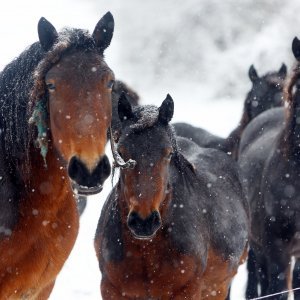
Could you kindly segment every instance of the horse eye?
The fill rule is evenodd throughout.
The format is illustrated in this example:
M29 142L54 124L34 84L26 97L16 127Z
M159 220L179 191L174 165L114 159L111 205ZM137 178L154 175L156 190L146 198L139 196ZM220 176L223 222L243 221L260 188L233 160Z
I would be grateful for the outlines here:
M110 80L107 85L107 86L110 90L113 86L115 81L114 80Z
M51 92L53 92L55 89L55 85L52 83L48 83L47 85L47 89Z

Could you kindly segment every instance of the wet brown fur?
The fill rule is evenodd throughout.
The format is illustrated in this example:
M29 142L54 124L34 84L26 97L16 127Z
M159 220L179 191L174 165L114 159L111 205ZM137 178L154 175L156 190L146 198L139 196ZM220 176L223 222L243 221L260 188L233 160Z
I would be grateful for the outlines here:
M5 164L1 165L3 171L13 175L16 182L12 182L17 201L13 203L17 216L14 225L8 228L11 233L0 238L0 299L10 299L43 300L48 299L54 285L56 277L70 253L77 237L79 222L79 217L67 169L69 160L72 155L78 155L91 170L104 153L104 148L106 141L106 133L111 120L111 87L107 84L113 77L103 58L103 50L96 49L95 40L85 30L64 30L50 51L43 52L40 43L34 44L7 67L1 74L0 90L5 101L1 112L5 138L1 140L2 144L9 144L10 148L1 149L10 168L4 170ZM35 142L37 137L37 126L42 125L28 122L39 101L47 103L46 116L47 136L45 140L47 144L46 167L45 162ZM89 54L94 57L95 67L99 67L97 71L96 81L90 80L94 75L87 74L84 68L74 70L74 63L68 66L65 62L70 58L80 59L84 57L88 63ZM90 126L79 126L84 114L91 115L92 119ZM11 87L13 99L7 97L6 86ZM57 86L54 92L47 88L49 81ZM16 119L20 116L25 119L20 122ZM20 113L9 115L9 111ZM83 77L77 76L81 74L86 77L83 83ZM105 18L112 19L107 13ZM86 94L91 91L90 99ZM22 151L22 157L17 155ZM16 73L9 73L12 69ZM6 150L11 149L12 154ZM8 107L7 112L3 107ZM60 74L61 78L55 76Z
M89 168L92 171L97 164L101 157L105 153L106 137L106 133L111 121L112 108L111 105L111 89L107 89L107 83L114 78L113 74L102 60L99 54L98 62L95 60L94 55L88 56L88 54L79 52L66 57L50 70L47 75L45 81L51 83L55 83L56 91L49 93L49 106L51 133L56 147L65 160L69 161L73 155L77 155ZM84 65L85 71L81 73L78 62ZM91 71L92 68L98 69L95 72ZM64 68L59 66L63 64ZM94 74L99 72L99 75Z
M33 158L32 167L37 176L26 179L26 184L31 193L25 196L20 201L20 219L11 235L2 240L0 244L0 299L47 299L53 287L53 281L58 273L61 269L73 246L78 232L78 215L76 206L65 169L61 169L61 165L54 153L54 150L51 146L47 157L49 166L47 172L39 166L43 163L42 158L39 154L37 149L30 149Z
M121 212L122 232L122 240L124 247L125 258L120 262L115 263L111 262L104 264L105 272L106 276L103 277L101 283L101 292L103 300L122 299L143 299L180 300L184 299L195 300L199 300L203 299L210 300L224 300L227 296L230 283L233 277L237 272L237 268L231 268L231 261L226 261L212 248L208 248L207 263L205 267L195 257L178 252L164 235L160 229L154 239L147 242L134 238L128 228L126 223L128 212L128 208L125 198L119 196L118 206ZM166 198L162 200L159 211L163 220L168 210L172 194L168 193ZM95 240L95 247L97 256L100 263L103 256L101 244L103 243L102 235L97 234ZM240 264L244 263L248 253L247 246L240 260Z

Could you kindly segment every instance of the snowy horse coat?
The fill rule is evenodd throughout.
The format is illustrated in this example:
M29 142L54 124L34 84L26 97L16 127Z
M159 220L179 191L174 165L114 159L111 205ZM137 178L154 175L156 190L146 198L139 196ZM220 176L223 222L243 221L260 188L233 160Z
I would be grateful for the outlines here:
M247 205L239 178L237 164L223 152L212 149L203 149L185 138L176 138L173 130L169 123L173 114L173 101L169 95L159 108L152 106L139 106L133 109L124 94L119 101L119 116L122 123L122 129L118 143L118 151L125 161L131 158L137 162L133 169L121 169L119 181L109 196L102 210L95 238L95 247L102 275L101 290L103 300L113 299L226 299L229 284L239 265L245 259L248 229Z
M275 108L265 112L253 120L245 130L242 136L238 161L241 168L247 188L247 195L249 200L252 224L251 225L250 246L253 251L256 274L261 286L261 296L284 291L288 289L290 281L291 256L295 256L297 260L294 274L293 287L299 287L299 275L300 241L299 237L300 227L300 212L299 195L300 189L299 180L300 160L299 141L300 129L299 124L300 94L297 82L300 77L299 66L299 60L286 87L287 105L283 108ZM247 290L247 299L257 297L258 293L257 284L251 283ZM300 60L300 41L295 38L292 46L295 57ZM287 299L288 293L273 296L272 299ZM293 295L298 299L299 291Z
M111 92L114 76L104 60L103 53L110 43L113 34L114 22L111 14L107 13L97 24L92 35L82 29L66 29L59 33L46 19L41 18L38 25L39 42L34 43L4 69L0 75L0 126L1 130L0 143L0 235L0 299L48 299L57 276L73 247L78 231L78 214L72 189L76 188L79 194L89 194L99 192L110 171L108 159L105 155L106 134L111 120Z

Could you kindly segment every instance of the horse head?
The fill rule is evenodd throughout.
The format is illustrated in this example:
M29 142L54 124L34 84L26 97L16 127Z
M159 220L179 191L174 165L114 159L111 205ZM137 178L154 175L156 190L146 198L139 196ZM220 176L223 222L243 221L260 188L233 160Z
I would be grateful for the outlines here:
M249 93L245 102L246 107L250 120L254 118L264 111L273 107L282 106L283 102L283 98L282 94L283 84L287 74L287 68L285 64L283 64L277 72L270 72L265 75L260 77L257 73L256 68L252 65L250 66L248 74L250 79L252 83L252 87Z
M122 132L118 144L118 151L124 160L132 159L136 161L136 167L121 170L120 180L121 192L125 200L128 214L127 217L127 224L134 237L141 239L148 239L153 237L162 224L161 217L162 211L167 202L170 191L168 176L171 160L174 154L174 147L171 139L169 123L173 115L174 106L172 98L169 94L159 108L151 106L138 107L133 110L133 108L124 93L119 99L118 109L119 117L122 123Z
M112 112L111 93L114 81L114 75L104 60L103 53L110 43L112 38L114 27L114 21L112 15L108 12L98 22L91 36L84 31L75 29L70 37L64 32L58 34L53 25L45 19L41 18L38 25L38 31L40 44L45 53L45 57L38 66L35 75L35 82L32 94L33 102L35 102L35 109L41 114L45 109L47 117L46 128L39 138L41 150L47 146L47 139L51 140L52 145L65 162L68 169L68 174L74 188L79 194L88 195L100 192L104 181L110 174L110 165L105 152L105 147L107 139L107 131L110 125ZM44 100L44 107L36 105ZM41 124L35 121L40 132Z

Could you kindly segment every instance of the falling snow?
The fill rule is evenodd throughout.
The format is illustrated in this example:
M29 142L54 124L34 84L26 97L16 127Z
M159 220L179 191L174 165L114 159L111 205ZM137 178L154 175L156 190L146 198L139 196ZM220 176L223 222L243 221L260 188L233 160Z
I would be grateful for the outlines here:
M57 10L52 0L41 4L37 1L29 0L23 3L12 0L1 7L0 29L7 42L0 50L0 63L2 67L21 52L32 41L37 39L36 24L38 19L47 12L47 17L59 28L63 26L87 27L92 31L101 13L110 10L115 13L116 25L116 32L111 45L106 52L106 59L120 79L125 80L142 95L143 103L159 105L167 93L171 94L175 102L174 121L187 121L196 126L201 126L214 133L226 136L236 125L240 117L243 99L251 86L246 72L253 62L260 73L278 68L283 61L290 67L293 59L290 51L292 37L299 35L300 21L297 11L300 11L300 2L296 0L287 1L283 7L280 0L274 2L260 1L253 5L253 1L228 1L206 0L202 1L190 0L182 2L177 7L171 0L163 1L150 1L128 0L125 5L118 0L110 1L104 4L96 1L83 2L66 0L61 3L61 9ZM99 290L100 274L93 246L93 238L101 207L111 188L108 180L102 193L89 199L88 207L81 219L81 230L74 249L57 280L50 300L71 299L79 300L100 299ZM238 284L233 286L234 299L241 300L245 273L243 272L237 276ZM0 227L0 232L9 235L12 230ZM285 191L288 197L294 191L289 188ZM43 220L42 225L49 226L49 221ZM55 223L51 223L52 228L59 226ZM133 12L138 14L137 18L132 17ZM72 116L66 115L67 121ZM289 173L284 176L289 179ZM204 208L203 213L208 213Z

